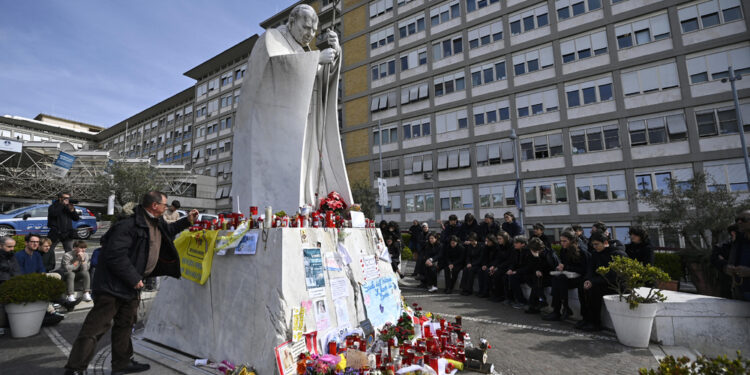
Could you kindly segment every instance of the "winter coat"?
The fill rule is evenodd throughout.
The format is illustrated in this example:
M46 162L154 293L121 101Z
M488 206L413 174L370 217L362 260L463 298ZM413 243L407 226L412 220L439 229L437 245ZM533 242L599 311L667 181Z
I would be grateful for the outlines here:
M547 249L551 249L551 242L546 234L542 233L538 238L542 241ZM532 238L536 237L537 236L532 236Z
M21 275L21 271L16 259L15 254L13 251L7 252L0 250L0 283L8 280L12 277L16 276Z
M390 246L387 246L388 251L391 259L391 263L397 265L400 263L400 258L402 250L400 243L393 241Z
M475 233L479 236L480 228L476 220L475 220L470 223L465 222L460 226L459 231L459 237L462 242L468 241L468 237L470 233Z
M42 259L43 264L47 273L52 272L56 267L56 257L54 251L51 251L51 250L46 253L40 252Z
M426 241L423 248L423 254L424 254L423 258L425 261L431 258L433 263L438 262L442 262L441 256L442 254L442 244L438 241L435 242L435 244L432 244L428 241Z
M555 269L559 263L559 261L555 252L546 248L540 252L538 257L533 255L530 251L527 254L523 271L517 271L532 276L534 276L538 270L542 273L542 277L550 277L549 272Z
M479 225L478 234L477 232L479 242L484 242L489 234L498 235L500 231L500 227L494 220L489 224L483 222Z
M741 235L737 235L737 240L733 241L729 252L728 265L750 267L750 242ZM740 299L744 293L750 293L750 277L734 277L735 281L732 285L732 293L734 298Z
M46 273L46 269L44 267L40 253L38 251L34 251L30 257L24 249L15 253L16 260L22 274L39 273Z
M461 238L460 233L460 225L458 224L452 226L449 224L447 224L441 234L440 242L445 246L449 246L450 238L454 235Z
M452 264L456 267L461 268L464 266L465 258L465 249L462 244L457 244L456 247L447 246L443 246L443 253L441 256L441 268Z
M591 254L588 269L585 278L593 284L600 287L609 287L610 284L616 284L616 275L612 271L604 276L600 275L595 271L600 267L607 267L612 260L614 256L620 256L627 257L627 254L623 251L609 246L600 252L594 251Z
M490 265L498 269L503 273L504 273L514 265L517 261L518 256L518 252L509 245L500 245L496 250L495 255Z
M65 253L62 258L61 268L66 272L75 272L88 271L90 267L90 262L89 255L84 252L84 257L83 261L79 260L77 255L76 250L72 250L72 251ZM75 261L78 264L74 265Z
M476 246L468 245L465 246L465 255L464 264L471 264L473 268L481 267L481 266L486 264L487 260L487 250L485 246L479 243L478 242Z
M501 227L503 231L505 231L512 238L518 235L520 235L524 233L524 231L520 224L516 221L514 219L511 223L505 222L503 222Z
M149 250L149 230L143 207L137 206L133 215L127 218L117 221L102 238L102 248L99 258L92 286L94 293L100 292L110 294L118 298L129 299L136 298L138 291L133 287L144 279ZM168 225L162 218L158 218L158 228L162 236L159 259L155 268L149 276L170 276L180 278L180 260L172 239L180 232L191 225L187 216L175 222Z
M633 259L637 260L641 263L645 265L652 265L654 262L654 252L653 248L649 242L642 242L637 244L631 243L625 245L625 251L628 256Z
M55 200L48 208L48 213L47 224L49 228L49 232L48 237L54 241L57 240L64 240L74 238L72 225L72 221L76 221L81 218L75 210L71 211L63 204L59 200Z
M582 276L585 276L588 270L588 264L590 260L590 253L585 250L579 249L579 254L576 256L574 248L562 248L560 256L560 261L564 266L563 270L566 271L575 272Z

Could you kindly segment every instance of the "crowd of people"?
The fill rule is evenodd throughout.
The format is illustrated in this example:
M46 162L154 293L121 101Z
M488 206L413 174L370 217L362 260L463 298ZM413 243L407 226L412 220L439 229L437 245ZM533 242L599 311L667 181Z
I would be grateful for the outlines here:
M479 224L473 214L467 213L461 223L456 215L451 215L446 223L440 223L441 232L431 231L428 224L415 221L408 231L411 235L409 243L416 265L411 276L422 282L420 286L433 293L438 291L438 275L442 272L444 279L444 293L451 294L457 287L463 297L472 295L508 304L529 314L538 314L551 303L551 312L543 315L542 319L552 321L568 319L573 313L568 304L569 290L576 289L581 306L582 320L576 324L577 328L587 331L601 330L600 312L604 295L611 294L610 283L614 281L614 274L600 275L595 272L598 267L608 265L614 256L627 256L646 264L653 264L654 252L646 230L640 226L634 226L629 229L630 243L625 245L612 237L605 223L597 222L592 226L590 238L585 237L582 225L572 225L561 232L559 253L552 249L552 242L544 232L546 227L541 223L534 223L528 236L511 212L505 212L502 223L496 222L493 214L487 213ZM400 274L399 260L403 246L398 223L380 223L391 256L393 269ZM531 290L528 297L522 292L524 283ZM551 301L547 301L545 290L551 288Z

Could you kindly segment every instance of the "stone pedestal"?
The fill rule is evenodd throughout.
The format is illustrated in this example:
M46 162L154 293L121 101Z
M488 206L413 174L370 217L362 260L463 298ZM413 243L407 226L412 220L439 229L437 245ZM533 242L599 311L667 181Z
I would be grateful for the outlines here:
M326 254L334 254L342 271L325 270L325 298L327 302L331 329L327 332L318 332L319 339L340 328L331 293L330 282L331 278L345 278L348 291L347 306L350 327L355 328L368 317L359 286L366 281L361 262L364 257L375 256L380 276L396 278L389 262L380 259L382 238L378 229L343 229L340 234L336 229L288 228L258 230L259 236L256 255L237 255L231 250L224 256L214 256L210 279L203 285L183 279L165 279L150 311L143 338L201 358L207 358L217 361L228 360L235 363L250 363L262 374L278 373L274 353L274 347L292 339L292 309L311 299L306 288L303 249L319 247L326 267ZM316 312L310 311L305 317L307 331L316 330ZM349 264L342 264L343 257L338 249L340 240L352 260ZM400 298L400 292L396 289L392 298Z

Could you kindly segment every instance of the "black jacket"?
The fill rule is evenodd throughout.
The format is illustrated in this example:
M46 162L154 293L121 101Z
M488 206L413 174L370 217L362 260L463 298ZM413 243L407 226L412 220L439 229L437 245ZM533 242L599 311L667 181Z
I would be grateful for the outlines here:
M470 223L465 222L460 226L459 231L459 237L462 242L468 240L469 233L474 233L479 235L480 228L476 220L475 220Z
M45 268L48 273L53 271L56 267L56 257L54 251L49 251L46 253L39 251L42 257L42 260Z
M387 246L388 251L391 258L391 263L394 264L398 265L400 262L399 258L400 258L402 250L400 243L393 241L390 246Z
M441 263L440 267L442 268L452 264L456 267L461 268L464 266L465 256L465 249L462 244L457 244L456 248L449 245L443 247L441 258Z
M476 246L468 245L465 246L465 258L464 262L466 265L471 264L473 268L480 267L487 264L487 250L485 246L479 243L478 242Z
M503 231L507 232L510 237L512 238L516 236L524 233L524 231L520 224L516 221L514 220L510 223L504 221L501 227Z
M728 261L732 244L731 240L718 244L713 246L712 251L710 258L711 264L718 270L720 275L726 275L724 272L725 267L728 265Z
M547 249L551 249L551 242L547 236L545 235L547 234L542 233L538 238L542 241ZM532 236L532 238L534 237L536 236Z
M48 215L47 224L49 228L49 232L48 237L54 241L57 240L66 240L74 237L73 234L72 221L76 221L81 218L75 210L71 211L64 205L59 200L55 200L48 208Z
M485 222L480 223L477 235L480 242L484 242L488 235L492 234L496 236L500 233L500 227L494 220L489 225Z
M530 275L535 275L536 271L540 271L542 273L542 277L546 278L550 277L549 272L555 269L559 263L559 261L555 252L547 248L545 248L540 252L538 257L536 257L529 251L526 256L526 259L524 263L524 267L520 270L518 272Z
M653 248L650 243L646 242L642 242L638 244L632 243L625 245L625 251L628 256L633 259L637 260L641 263L645 265L652 265L654 262L654 252Z
M452 226L449 224L447 224L441 234L440 242L445 246L449 246L450 238L451 236L456 235L461 240L461 225L459 224Z
M495 254L490 263L490 265L495 267L504 273L514 265L518 260L518 252L510 245L501 245L495 250Z
M560 256L560 261L564 266L563 270L566 271L576 272L582 276L586 275L588 271L588 264L590 260L590 254L587 250L579 249L579 253L577 256L573 248L562 248Z
M149 248L149 231L145 211L142 207L137 206L133 215L127 218L117 221L102 238L102 248L92 286L94 293L101 292L125 299L131 299L136 297L138 292L134 287L139 281L144 280ZM185 217L168 225L162 218L158 218L158 227L161 232L162 238L159 259L154 270L149 276L160 276L164 275L179 278L181 274L180 269L180 260L173 242L174 237L180 232L190 226L188 217Z
M441 256L442 254L442 245L440 241L436 241L434 245L427 241L426 241L423 248L423 254L424 260L432 259L433 263L438 262L442 262Z
M14 276L21 275L21 271L16 259L14 251L6 252L0 249L0 283L8 280Z
M612 260L614 256L620 256L627 257L627 255L624 251L608 246L601 252L593 251L591 254L589 265L585 278L585 280L591 281L592 284L602 287L607 287L616 283L616 276L614 272L610 272L604 276L598 274L596 271L599 267L607 267Z
M413 239L422 232L422 228L421 225L417 224L415 225L410 226L409 231L412 236L412 240Z

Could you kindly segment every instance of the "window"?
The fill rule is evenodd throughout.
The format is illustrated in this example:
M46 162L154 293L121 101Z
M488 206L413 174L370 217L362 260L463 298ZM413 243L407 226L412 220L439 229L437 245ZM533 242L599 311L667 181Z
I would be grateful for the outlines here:
M582 202L608 200L619 200L626 199L626 185L624 172L618 174L586 176L576 176L575 181L578 202Z
M204 105L200 107L196 110L196 117L205 116L207 113L207 109L205 105Z
M748 183L743 161L739 160L729 162L725 160L720 162L705 162L704 169L707 179L707 187L709 191L723 190L735 192L748 192Z
M382 170L383 174L382 178L399 177L400 173L399 164L399 159L388 159L382 161ZM380 161L374 161L373 164L374 178L380 178Z
M206 134L212 134L218 131L218 123L213 123L209 125L207 125L206 130Z
M499 0L465 0L466 10L467 13L473 12L473 11L484 8L490 4L500 3L499 2Z
M223 74L222 73L220 84L223 87L229 85L231 85L233 81L233 75L231 71Z
M219 107L219 101L218 99L214 99L214 100L209 101L207 105L207 111L209 115L213 114L217 112Z
M528 9L510 16L509 21L512 35L517 35L534 29L543 27L549 25L548 12L548 8L546 4L532 9Z
M428 173L433 172L432 153L417 155L404 156L404 175L409 175L423 173Z
M373 64L372 69L372 82L388 76L395 74L395 59L392 59L378 63Z
M678 9L678 15L683 34L699 30L705 28L738 20L743 18L740 4L740 0L713 0L705 2L699 3Z
M373 146L376 146L380 144L398 143L398 126L393 126L391 127L381 127L382 133L376 128L373 132Z
M671 115L654 117L645 119L628 121L628 127L630 134L631 146L661 144L669 142L680 141L687 139L687 131L683 113Z
M590 128L574 130L570 131L572 150L572 154L578 154L615 149L620 148L618 125L608 125L606 126L598 126Z
M589 81L573 85L566 85L565 88L568 104L568 108L572 108L584 105L608 101L613 99L612 92L612 80L610 76L593 81Z
M450 74L440 77L434 79L434 88L435 96L437 97L450 94L456 92L465 90L465 76L464 71L460 71Z
M231 94L227 95L221 97L220 106L222 108L233 105L232 104L233 98L233 94L229 93Z
M444 3L439 6L434 7L430 9L430 14L431 26L436 26L442 23L446 22L461 16L459 0L454 0L452 1Z
M379 95L371 97L371 112L375 112L383 110L387 110L387 109L396 107L397 103L396 98L396 92L389 92Z
M438 164L437 169L440 170L452 169L470 167L471 162L469 149L467 146L466 148L447 150L438 152Z
M554 61L552 47L551 45L543 48L524 52L512 56L515 77L517 76L554 66Z
M221 153L231 151L231 139L226 139L218 142L218 152ZM231 169L227 172L231 172Z
M401 211L401 200L399 194L389 194L388 199L388 205L383 207L383 212L388 213L397 213ZM375 203L377 212L381 212L381 207L378 203L377 199Z
M229 129L232 127L232 117L227 117L223 119L221 119L220 124L220 130Z
M698 132L700 137L704 137L729 134L738 134L737 119L735 108L732 106L701 111L696 111L696 120L698 127ZM740 109L742 113L743 127L745 132L750 131L750 104L740 104Z
M686 62L688 73L690 77L691 84L697 84L714 80L718 80L728 77L728 66L732 66L736 74L746 75L750 74L750 47L743 47L687 59Z
M509 100L504 99L494 102L490 102L482 104L476 105L473 107L474 121L475 126L478 126L495 123L499 121L506 121L510 120Z
M207 84L203 83L205 84L201 84L196 87L196 96L198 96L205 95L207 92Z
M431 192L405 192L406 212L434 212L435 207L434 202L434 194Z
M404 38L408 36L412 35L425 30L425 19L423 15L418 16L414 17L400 21L398 25L400 38Z
M407 87L401 88L401 104L404 105L422 100L429 99L429 88L428 83L423 82Z
M460 109L447 112L439 113L435 115L436 121L436 130L437 134L442 134L444 133L468 128L467 111L464 109Z
M427 64L427 48L421 48L401 55L400 57L401 67L402 72L413 68Z
M462 42L462 37L458 36L443 40L432 44L433 52L433 61L435 62L447 57L457 54L461 53L463 51Z
M524 182L524 191L527 205L566 203L567 201L567 188L565 180L539 181L528 180Z
M472 87L475 87L494 82L495 81L506 80L506 71L505 60L498 60L496 61L470 67L472 82Z
M468 31L469 48L473 49L485 46L493 43L502 40L503 36L503 31L502 20L497 20L497 21L472 29Z
M214 91L215 90L219 88L219 77L213 79L208 82L208 92Z
M557 0L555 4L558 20L563 20L583 14L601 8L601 0Z
M560 46L563 64L599 55L606 54L608 50L607 45L606 31L603 30L598 32L573 39L561 42Z
M440 203L442 211L459 210L473 208L473 188L464 188L462 189L440 189Z
M423 137L429 137L431 133L430 126L430 118L425 118L423 119L406 121L402 124L403 136L404 140Z
M560 156L563 154L562 139L562 133L555 133L553 134L534 136L520 139L521 160L524 161Z
M374 32L370 34L370 41L371 51L381 47L394 42L394 31L392 25L383 29Z
M649 18L643 19L622 25L615 26L615 34L617 37L619 50L632 47L636 45L641 45L670 37L669 23L667 14L663 13Z
M246 71L246 65L242 65L242 66L236 69L234 75L234 77L235 81L236 81L243 78Z
M641 196L645 195L647 192L657 190L668 193L669 191L670 183L674 178L677 187L684 188L689 188L689 184L687 181L693 177L692 169L688 168L680 168L671 170L648 172L642 172L636 171L636 188Z
M558 101L556 87L548 90L526 94L520 94L516 96L516 105L518 113L518 117L524 117L546 113L558 110Z
M476 154L477 166L485 166L511 162L514 160L513 149L513 143L509 140L504 141L479 144L476 147Z
M479 185L479 196L480 208L487 208L511 206L516 206L515 197L514 193L515 189L515 184L509 184L499 184Z
M370 10L369 14L371 19L384 14L391 11L393 7L393 0L376 0L370 2L369 10Z
M672 62L665 64L644 68L634 71L622 73L621 78L624 94L627 96L642 94L678 87L679 83L677 74L676 63Z

